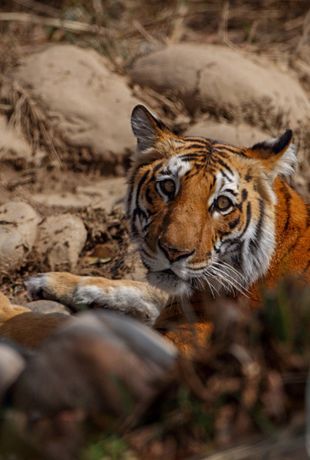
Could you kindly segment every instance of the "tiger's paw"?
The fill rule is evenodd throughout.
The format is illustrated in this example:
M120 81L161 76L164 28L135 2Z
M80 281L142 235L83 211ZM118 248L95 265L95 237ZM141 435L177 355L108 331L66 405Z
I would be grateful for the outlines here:
M26 286L30 297L37 300L39 299L54 300L67 306L74 311L78 311L96 308L102 308L120 312L136 318L147 324L152 325L158 316L163 305L163 294L158 292L141 282L128 281L124 280L111 280L99 277L80 277L69 273L55 272L40 274L32 277L26 281Z
M25 281L25 285L27 289L28 294L31 300L36 300L45 299L45 290L44 290L46 282L45 277L47 276L44 274L40 274L33 276L28 279Z
M74 294L74 301L79 310L94 308L101 308L120 312L140 320L144 323L149 325L153 325L159 314L160 308L157 302L147 293L135 286L126 284L125 279L122 284L104 284L100 286L100 284L82 283L78 286Z
M25 283L29 297L33 300L41 300L41 299L57 301L66 305L70 306L72 305L74 292L79 282L80 277L64 272L52 272L48 273L43 273L30 277Z

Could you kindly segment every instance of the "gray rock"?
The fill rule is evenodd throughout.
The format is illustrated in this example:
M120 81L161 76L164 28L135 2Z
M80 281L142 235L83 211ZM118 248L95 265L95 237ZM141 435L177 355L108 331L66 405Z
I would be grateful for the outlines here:
M38 225L41 219L34 209L26 203L19 201L12 201L0 206L0 272L7 272L19 268L24 262L27 256L32 249L36 239Z
M190 136L201 136L237 146L245 146L249 147L260 141L270 138L271 136L258 129L244 123L237 125L229 124L224 122L220 123L208 120L201 120L186 130L185 135Z
M32 301L25 304L25 306L31 310L32 312L39 313L47 314L52 313L60 313L68 315L70 315L70 311L62 304L58 302L47 300L35 300L37 301Z
M135 144L133 136L131 132L129 120L132 108L138 102L132 95L125 78L115 73L110 70L108 61L93 50L80 48L72 45L54 45L45 49L27 56L22 59L19 67L14 74L14 78L36 99L49 118L49 123L58 130L69 145L77 147L88 147L91 151L93 156L109 162L125 154L128 148L133 148Z
M114 207L118 206L123 207L123 203L125 198L127 187L125 179L121 177L104 179L89 185L78 186L75 192L42 193L39 193L32 195L32 199L36 202L48 206L66 208L70 207L71 208L82 209L90 206L96 209L104 209L107 213L111 212Z
M133 81L156 90L177 94L192 112L201 109L221 114L225 113L231 117L237 117L242 120L249 119L254 120L260 117L261 122L273 120L283 117L283 123L287 123L293 126L303 123L310 117L310 105L307 96L297 80L277 68L270 62L256 58L256 61L238 51L223 46L191 44L175 44L136 60L130 72Z
M79 255L86 241L87 233L84 224L80 218L71 214L60 214L62 215L51 216L45 219L40 226L39 230L39 234L36 247L39 256L47 262L52 270L71 270L76 267Z

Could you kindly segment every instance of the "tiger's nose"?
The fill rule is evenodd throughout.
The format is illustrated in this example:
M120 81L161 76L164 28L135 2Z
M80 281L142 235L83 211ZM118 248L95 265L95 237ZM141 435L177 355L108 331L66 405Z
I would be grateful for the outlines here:
M188 258L189 257L193 254L194 254L195 250L181 249L174 247L159 239L158 241L158 245L169 261L169 262L173 263L182 259Z

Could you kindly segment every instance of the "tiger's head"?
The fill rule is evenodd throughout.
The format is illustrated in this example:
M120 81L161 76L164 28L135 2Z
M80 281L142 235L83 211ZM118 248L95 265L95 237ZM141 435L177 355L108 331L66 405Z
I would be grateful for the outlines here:
M273 190L273 182L279 174L289 175L294 169L296 159L294 147L291 143L292 131L288 130L278 138L256 144L250 148L237 147L201 137L184 137L176 135L144 107L139 105L133 109L131 123L138 145L130 176L127 204L127 211L130 222L132 235L138 246L142 260L147 269L150 283L175 295L187 295L196 290L208 290L212 295L241 292L267 272L275 247L275 214L276 196Z

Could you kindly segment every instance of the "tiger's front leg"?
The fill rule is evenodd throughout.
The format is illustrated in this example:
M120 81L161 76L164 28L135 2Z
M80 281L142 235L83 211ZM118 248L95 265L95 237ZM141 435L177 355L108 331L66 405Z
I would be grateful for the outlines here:
M31 277L26 283L29 294L33 299L43 299L54 300L66 305L75 311L92 308L105 308L111 310L122 312L138 319L152 326L166 304L168 299L168 295L144 282L128 280L112 280L101 277L79 276L64 272L51 272L49 273L41 274Z

